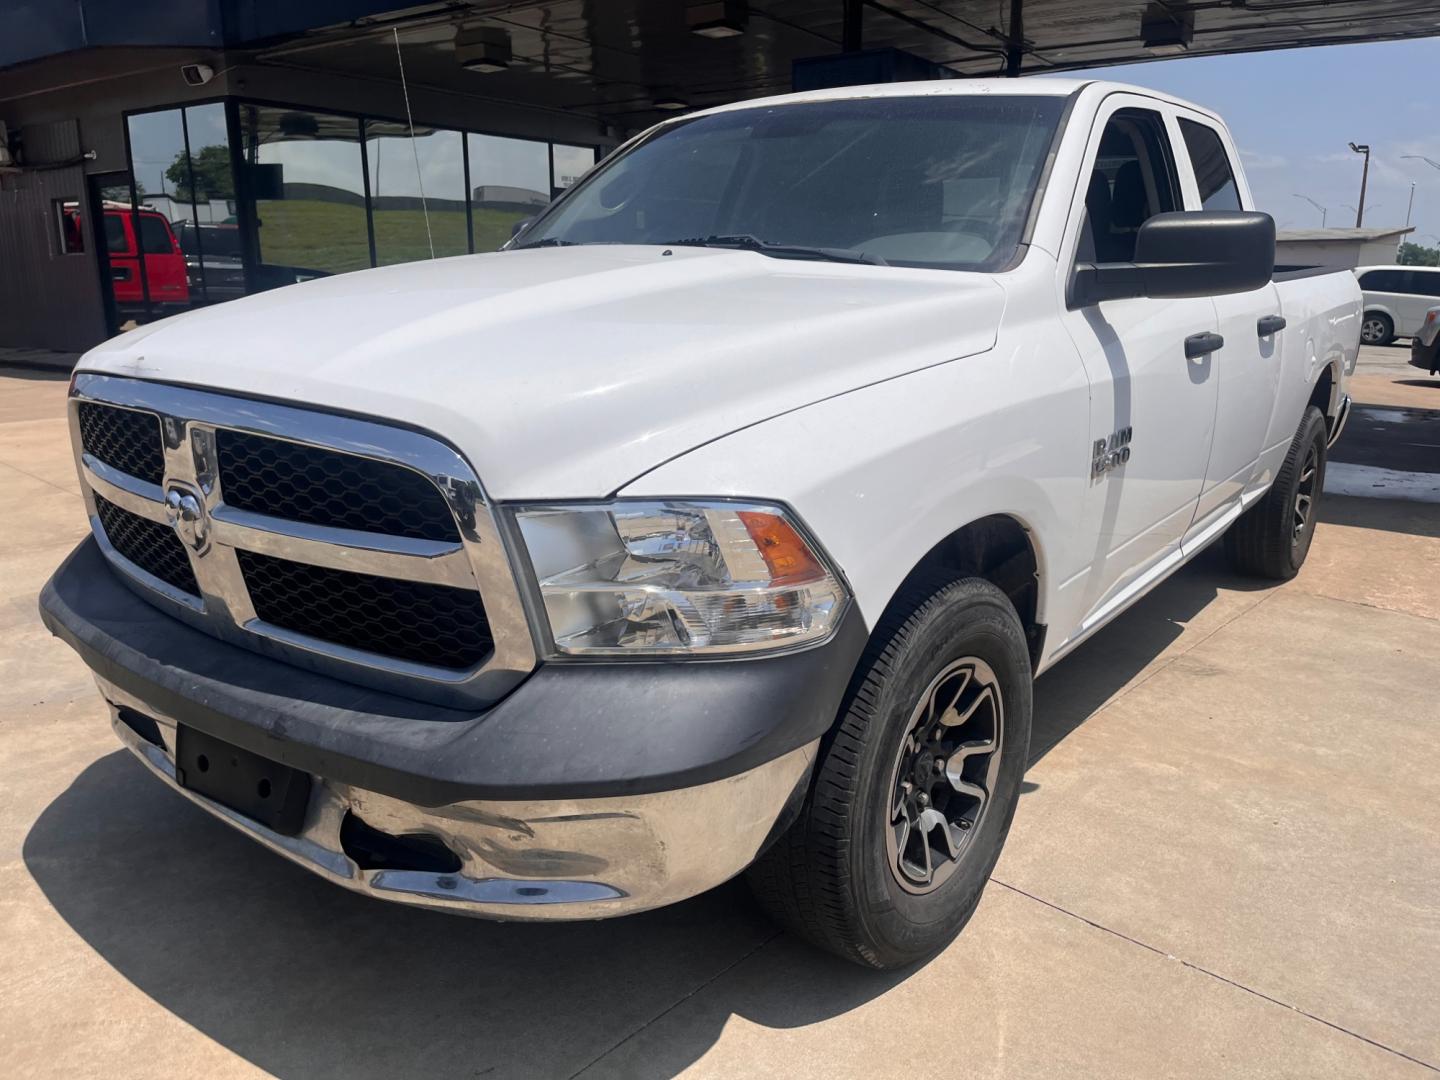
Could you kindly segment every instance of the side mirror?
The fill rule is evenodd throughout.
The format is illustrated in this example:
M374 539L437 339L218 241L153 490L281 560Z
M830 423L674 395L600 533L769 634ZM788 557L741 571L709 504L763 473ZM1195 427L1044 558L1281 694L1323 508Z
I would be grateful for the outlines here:
M1228 211L1220 212L1175 212L1156 215L1143 223L1138 231L1134 263L1079 264L1071 282L1071 306L1081 307L1111 299L1140 297L1161 298L1204 297L1247 292L1263 287L1273 276L1275 253L1275 224L1267 213Z
M511 240L517 237L524 231L534 222L535 217L528 217L519 220L513 223L511 229Z

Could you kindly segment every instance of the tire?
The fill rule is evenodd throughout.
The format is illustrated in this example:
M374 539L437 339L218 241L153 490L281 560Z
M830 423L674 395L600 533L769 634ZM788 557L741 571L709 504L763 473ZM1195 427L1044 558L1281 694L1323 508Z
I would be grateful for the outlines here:
M1032 701L1032 675L1025 633L1006 594L984 579L936 577L905 587L880 622L860 662L835 727L823 740L809 793L798 820L747 872L755 896L777 921L810 942L855 963L877 969L899 968L935 954L957 935L974 912L1009 830L1028 756ZM945 736L939 741L911 739L916 724ZM902 826L923 808L933 812L926 825ZM916 776L934 785L923 804ZM950 725L926 723L931 715L951 719ZM959 857L938 854L948 844ZM941 711L953 691L957 699ZM930 879L924 878L928 851Z
M1243 574L1279 581L1289 580L1297 574L1308 554L1323 492L1327 445L1327 427L1321 410L1311 404L1306 410L1285 460L1271 488L1259 502L1238 519L1226 535L1225 546L1234 567Z
M1394 341L1395 336L1393 320L1387 315L1381 312L1367 312L1363 317L1361 329L1361 344L1380 346L1385 346Z

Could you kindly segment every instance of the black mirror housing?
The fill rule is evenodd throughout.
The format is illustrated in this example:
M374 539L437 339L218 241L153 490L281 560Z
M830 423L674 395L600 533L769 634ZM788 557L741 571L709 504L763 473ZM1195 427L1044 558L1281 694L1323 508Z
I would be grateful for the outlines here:
M1203 297L1248 292L1262 287L1272 279L1275 257L1275 224L1267 213L1236 211L1209 212L1169 212L1151 217L1138 230L1134 263L1080 264L1074 274L1071 290L1071 306L1080 307L1111 299L1140 297L1163 298Z

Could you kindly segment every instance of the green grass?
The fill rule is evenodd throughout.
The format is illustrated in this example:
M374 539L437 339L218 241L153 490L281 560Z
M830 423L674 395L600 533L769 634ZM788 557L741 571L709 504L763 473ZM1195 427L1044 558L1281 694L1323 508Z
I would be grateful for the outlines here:
M261 261L271 265L293 266L338 273L369 267L369 252L364 211L361 207L315 200L260 201L258 208ZM386 265L430 258L424 215L420 210L384 210L373 215L379 264ZM430 211L430 225L437 257L464 254L467 249L464 211ZM510 238L512 223L524 216L517 212L475 209L473 213L476 251L494 250Z

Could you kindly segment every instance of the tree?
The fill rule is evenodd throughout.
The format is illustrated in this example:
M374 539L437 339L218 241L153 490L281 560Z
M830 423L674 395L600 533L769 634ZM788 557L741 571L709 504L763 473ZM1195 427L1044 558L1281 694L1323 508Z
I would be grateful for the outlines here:
M1429 266L1440 266L1440 248L1425 246L1407 241L1402 243L1399 250L1398 261L1400 265Z
M234 187L228 147L221 143L202 147L188 158L182 149L164 174L173 186L173 197L181 201L190 201L192 197L190 182L193 174L195 190L193 197L196 201L234 198Z

